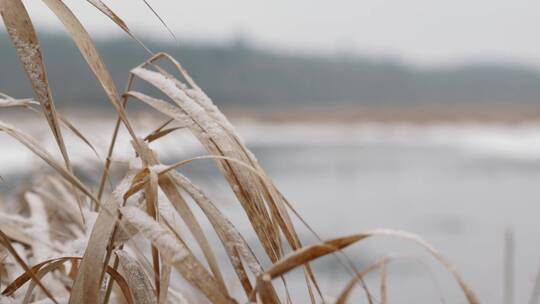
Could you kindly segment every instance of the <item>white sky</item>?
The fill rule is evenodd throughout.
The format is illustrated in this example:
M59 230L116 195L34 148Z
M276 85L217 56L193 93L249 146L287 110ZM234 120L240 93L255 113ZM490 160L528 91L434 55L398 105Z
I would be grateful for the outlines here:
M422 65L449 64L476 60L489 61L497 60L514 61L540 66L540 1L534 0L309 0L148 0L166 21L178 37L206 41L224 41L241 34L260 46L302 52L330 53L341 52L365 54L373 56L390 56ZM140 0L102 0L120 15L139 36L166 37L166 32ZM83 0L64 0L81 18L93 34L104 36L121 34L105 17L101 16ZM59 24L38 0L24 0L37 25L50 29L59 29Z

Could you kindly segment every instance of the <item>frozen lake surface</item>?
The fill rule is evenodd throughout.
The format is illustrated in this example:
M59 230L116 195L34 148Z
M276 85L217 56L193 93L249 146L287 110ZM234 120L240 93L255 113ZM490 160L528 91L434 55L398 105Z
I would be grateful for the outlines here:
M429 241L457 267L478 294L483 303L500 303L502 298L504 233L507 228L514 229L516 249L516 303L526 303L533 285L535 273L540 264L540 247L537 236L540 229L540 124L499 125L495 124L384 125L374 124L341 125L335 124L269 124L239 123L239 132L278 187L310 224L326 239L379 227L407 230L418 234ZM401 256L388 266L388 286L390 303L441 303L441 293L447 303L464 303L464 299L448 274L421 249L402 240L384 238L367 241L346 250L361 267L388 255ZM237 226L249 234L249 227L225 183L209 161L202 161L181 170L201 185ZM42 163L6 135L0 135L0 173L9 185L9 178L20 172L29 172ZM172 135L154 146L163 162L172 163L187 157L205 154L189 136L181 137ZM319 278L325 294L336 295L349 277L329 257L314 266L320 270ZM88 122L81 127L101 153L105 151L112 126ZM76 139L70 138L68 148L81 156L73 161L82 166L95 166L92 154ZM32 127L28 130L37 136L51 152L56 149L42 128ZM115 159L119 161L130 156L129 142L121 140ZM298 224L299 229L309 244L314 239ZM375 273L368 282L376 291L378 277Z

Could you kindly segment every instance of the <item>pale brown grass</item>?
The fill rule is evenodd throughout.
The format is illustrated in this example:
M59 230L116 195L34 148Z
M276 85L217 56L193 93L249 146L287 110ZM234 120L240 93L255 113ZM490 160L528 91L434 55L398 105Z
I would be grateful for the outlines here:
M20 0L0 0L0 12L21 61L33 86L38 103L30 99L17 100L6 95L1 96L0 107L18 107L37 110L44 114L64 160L60 163L31 136L10 125L0 122L0 131L14 138L44 161L54 172L29 189L16 210L3 210L0 225L0 269L2 289L1 303L50 301L56 303L182 303L202 302L221 303L257 302L266 303L292 302L301 291L290 291L287 284L287 272L297 268L303 269L307 294L313 303L325 300L310 262L328 255L334 255L344 267L344 274L351 277L349 284L334 294L338 303L346 303L355 286L361 286L369 303L386 303L386 259L360 272L341 249L369 238L383 236L397 237L417 244L425 249L453 275L469 303L479 303L477 298L454 267L431 245L417 236L406 232L379 229L323 241L277 189L226 118L177 61L167 54L150 52L150 58L130 72L127 86L123 94L119 94L105 65L87 32L66 4L59 0L42 0L64 25L105 92L117 114L117 119L107 154L103 156L102 173L95 178L98 186L95 192L74 173L62 132L62 126L71 131L95 151L89 140L55 109L37 36L24 6ZM212 159L232 190L252 227L264 256L258 256L235 226L210 199L203 190L176 169L198 159ZM157 154L147 145L166 136L173 136L177 129L188 129L208 152L207 156L184 160L168 166L161 163ZM113 166L112 159L120 128L126 128L132 142L134 163L113 190L107 190L107 180ZM168 118L150 134L137 134L125 109L129 102L139 101ZM192 199L207 219L221 243L212 243L187 201L186 195ZM362 281L363 275L381 268L380 294L376 298ZM321 242L303 246L292 218L297 217ZM190 298L172 287L173 272L177 272L191 288L198 290L200 297ZM136 38L124 22L101 1L87 0L130 35ZM148 83L160 91L166 99L142 92L134 86L134 79ZM225 250L230 263L226 266L216 258L218 247ZM236 283L223 275L226 267L232 267ZM239 284L244 295L231 295L232 284ZM174 221L180 219L188 230L180 231ZM284 295L277 291L274 279L283 285ZM261 259L270 260L270 267L263 267ZM148 251L141 249L141 238L145 240ZM176 216L161 211L168 207ZM201 257L194 253L195 247L203 253Z

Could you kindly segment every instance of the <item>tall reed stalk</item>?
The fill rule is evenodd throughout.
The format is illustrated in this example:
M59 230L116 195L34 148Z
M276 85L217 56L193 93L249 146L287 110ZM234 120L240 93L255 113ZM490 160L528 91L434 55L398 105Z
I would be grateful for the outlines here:
M53 170L25 192L17 212L2 212L0 226L0 269L2 289L1 303L12 301L27 303L47 300L54 303L238 303L247 301L264 303L297 302L296 297L304 292L314 304L325 299L310 262L332 254L341 264L350 281L342 290L335 290L336 303L346 303L355 286L361 286L368 303L386 302L386 259L363 270L359 270L341 249L373 237L396 237L415 243L424 248L454 276L468 303L480 302L454 267L431 245L417 236L406 232L378 229L328 240L319 237L275 186L225 117L176 59L164 53L153 53L140 42L121 18L99 0L87 0L148 51L149 59L131 70L125 90L119 93L90 36L63 0L41 0L64 25L107 96L117 117L106 155L99 155L103 162L100 175L94 176L95 191L74 172L68 143L64 140L64 132L71 132L98 154L89 140L69 120L58 112L49 86L41 48L31 20L21 0L0 0L0 14L35 93L36 99L16 99L2 93L0 108L19 107L43 113L63 159L59 161L35 139L15 126L0 122L0 131L14 138L46 163ZM185 164L211 158L227 182L250 223L261 250L253 250L243 235L201 188L178 170ZM206 150L207 155L183 160L171 165L164 165L148 144L173 135L180 129L188 130ZM120 128L125 128L133 147L133 161L120 182L107 189L108 176L114 169L113 159ZM149 112L159 112L167 119L148 134L138 134L125 108L134 101L146 105ZM381 269L380 295L374 296L362 280L365 275L375 269ZM287 273L296 268L302 268L306 287L304 291L289 289ZM319 239L317 243L304 246L294 225L295 217ZM202 213L220 242L211 242L208 233L190 205L190 199ZM178 276L199 295L191 297L173 286ZM136 87L134 81L147 83L161 92L163 97L153 96ZM229 262L218 260L215 250L225 250ZM241 286L241 294L232 294L231 287L235 284ZM224 272L231 267L235 277L225 277ZM188 230L177 229L179 220Z

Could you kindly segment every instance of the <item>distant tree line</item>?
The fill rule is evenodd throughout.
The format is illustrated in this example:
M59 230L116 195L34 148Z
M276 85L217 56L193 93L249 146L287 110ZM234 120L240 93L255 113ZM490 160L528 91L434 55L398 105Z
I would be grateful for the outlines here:
M402 105L456 103L540 103L540 74L538 70L525 66L504 64L476 64L439 68L420 68L389 60L378 60L356 56L333 56L289 54L270 52L251 47L244 43L233 43L222 45L183 43L178 46L171 43L148 43L151 49L167 51L180 60L196 80L218 105L269 108L348 105ZM72 42L65 36L41 32L40 38L50 81L54 96L60 106L76 107L85 106L102 106L107 104L106 99ZM147 58L145 51L129 39L98 41L98 46L120 90L123 90L128 70ZM18 97L32 97L32 92L6 34L0 32L0 91Z

